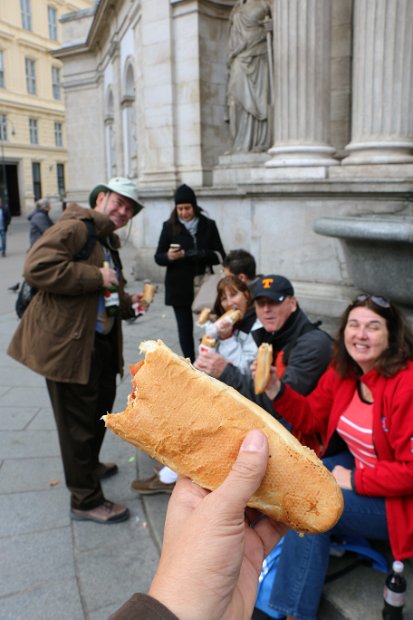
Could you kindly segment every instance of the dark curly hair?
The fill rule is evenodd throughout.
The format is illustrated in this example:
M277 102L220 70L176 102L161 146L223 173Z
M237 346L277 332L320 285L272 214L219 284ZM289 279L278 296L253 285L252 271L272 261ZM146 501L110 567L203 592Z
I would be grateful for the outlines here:
M403 313L397 307L384 297L362 294L357 297L347 308L341 318L334 346L333 363L338 374L343 377L362 375L362 370L347 352L344 341L344 333L350 313L356 307L366 307L385 319L389 336L389 347L383 351L376 361L374 367L379 374L386 378L392 377L407 365L408 360L413 360L413 332L409 326Z

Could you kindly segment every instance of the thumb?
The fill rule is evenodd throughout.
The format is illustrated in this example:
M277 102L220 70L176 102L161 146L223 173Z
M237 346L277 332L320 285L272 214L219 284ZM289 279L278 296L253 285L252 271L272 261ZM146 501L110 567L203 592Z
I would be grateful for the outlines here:
M251 497L256 491L260 485L264 476L267 467L269 451L267 436L261 431L257 430L252 430L246 436L242 444L237 458L229 474L220 487L216 491L217 499L223 510L227 512L228 508L234 513L239 513L243 515L246 505Z

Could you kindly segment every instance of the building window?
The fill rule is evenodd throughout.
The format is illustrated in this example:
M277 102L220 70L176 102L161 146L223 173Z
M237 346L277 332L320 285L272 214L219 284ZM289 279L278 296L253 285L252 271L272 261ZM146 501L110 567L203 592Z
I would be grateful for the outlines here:
M30 94L36 94L36 80L35 65L35 61L29 58L25 58L26 83L27 91Z
M4 57L3 52L4 51L0 50L0 88L4 88L5 84L4 77Z
M31 8L30 4L30 0L20 0L21 13L22 27L27 30L32 30Z
M58 147L63 147L63 128L62 123L58 122L55 122L54 125L55 141L55 145Z
M52 83L53 97L56 101L61 99L61 90L60 69L58 68L53 66L52 69Z
M39 200L42 196L41 183L41 168L39 162L32 162L32 169L33 189L34 199L35 201Z
M7 121L7 116L4 114L0 114L0 141L5 142L9 141L8 140Z
M54 41L57 41L57 12L55 8L50 6L48 6L48 22L49 38Z
M38 136L38 123L37 119L30 118L29 121L29 129L30 143L33 144L37 144L39 143Z
M56 167L57 175L57 184L59 196L63 199L65 195L65 181L64 168L64 164L60 164L58 163Z

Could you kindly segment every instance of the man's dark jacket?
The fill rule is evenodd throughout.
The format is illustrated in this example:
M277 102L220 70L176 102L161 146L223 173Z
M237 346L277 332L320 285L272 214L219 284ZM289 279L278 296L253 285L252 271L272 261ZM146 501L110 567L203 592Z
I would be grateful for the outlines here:
M252 331L253 336L258 346L264 342L273 344L274 358L280 350L284 352L284 361L286 368L282 380L299 393L305 395L309 394L314 388L330 362L332 351L332 340L328 334L311 323L303 311L299 308L289 317L283 327L276 332L271 333L262 328ZM262 407L274 416L274 410L270 400L265 394L255 395L253 382L251 377L240 373L237 368L228 364L225 368L219 379Z

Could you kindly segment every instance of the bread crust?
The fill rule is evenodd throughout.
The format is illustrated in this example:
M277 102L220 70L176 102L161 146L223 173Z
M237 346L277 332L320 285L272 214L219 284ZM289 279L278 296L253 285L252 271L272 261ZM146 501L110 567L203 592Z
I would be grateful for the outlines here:
M209 308L203 308L198 317L197 321L198 325L203 325L208 321L211 311L211 309Z
M271 416L257 405L223 383L197 370L186 360L173 353L161 340L142 342L140 348L145 355L145 361L133 379L137 395L130 398L126 408L122 413L103 416L106 426L123 439L143 450L178 473L187 476L204 488L213 490L223 482L236 458L241 444L247 432L252 429L261 429L268 438L270 451L268 467L261 485L248 504L274 519L285 523L295 530L306 533L319 533L332 528L342 514L343 500L341 491L332 475L310 449L301 445L291 434Z
M263 343L259 346L256 358L257 363L254 382L254 390L256 395L263 393L267 387L270 377L270 369L272 364L273 350L272 344L267 343Z
M144 284L143 291L143 299L146 303L150 304L152 302L155 295L156 290L156 286L154 284L145 282Z
M242 314L240 310L238 309L230 309L227 311L217 319L217 321L228 320L233 324L234 324L242 318Z

